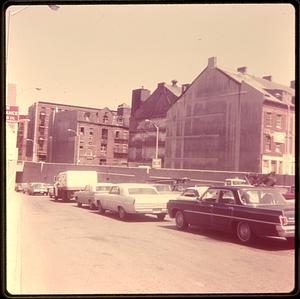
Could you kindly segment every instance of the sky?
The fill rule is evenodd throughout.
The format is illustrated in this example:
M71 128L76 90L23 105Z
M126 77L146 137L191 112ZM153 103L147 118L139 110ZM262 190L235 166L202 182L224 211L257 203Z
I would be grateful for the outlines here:
M261 77L272 74L272 81L286 85L295 79L295 8L289 4L207 4L109 5L85 5L80 1L81 5L60 5L58 10L52 10L46 5L12 6L8 9L11 13L7 27L9 39L5 42L8 50L7 71L7 81L17 85L17 103L21 114L26 114L29 106L38 101L43 101L88 107L117 109L118 105L124 103L131 105L131 94L133 89L144 87L153 92L160 81L171 85L171 80L176 79L179 85L190 83L205 69L209 57L217 56L217 65L233 71L242 66L247 66L248 73Z

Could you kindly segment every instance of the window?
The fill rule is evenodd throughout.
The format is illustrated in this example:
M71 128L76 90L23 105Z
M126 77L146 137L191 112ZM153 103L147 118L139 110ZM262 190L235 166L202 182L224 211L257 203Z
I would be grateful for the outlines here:
M103 117L103 122L104 124L108 123L108 119L109 120L106 112Z
M115 132L115 137L118 138L120 137L120 132L118 131Z
M100 147L101 152L106 152L107 150L107 145L105 144L101 144L101 149Z
M271 137L268 135L266 135L265 140L265 150L267 151L271 151Z
M276 116L276 128L282 128L282 115L278 114Z
M102 137L103 139L107 139L108 137L108 129L102 129Z
M84 116L85 121L89 121L90 119L90 112L86 112L85 111Z
M115 186L111 188L110 193L113 194L119 194L120 193L119 188L120 187Z
M229 204L235 204L235 201L233 192L229 190L224 190L220 191L220 196L219 201L220 203Z
M263 160L263 167L265 168L269 168L269 160Z
M208 189L210 190L207 190L204 194L202 198L203 201L208 202L216 202L217 198L218 190L212 189Z
M128 139L128 132L126 131L123 132L123 137L124 139Z
M272 113L268 112L267 112L265 117L266 125L267 126L271 127L272 125Z
M80 127L80 135L84 135L84 127Z
M275 146L275 150L277 153L281 153L281 144L280 143L276 143Z
M85 147L82 145L80 145L80 149L83 149Z
M277 170L277 161L276 160L272 160L271 163L271 170L272 172L276 172Z

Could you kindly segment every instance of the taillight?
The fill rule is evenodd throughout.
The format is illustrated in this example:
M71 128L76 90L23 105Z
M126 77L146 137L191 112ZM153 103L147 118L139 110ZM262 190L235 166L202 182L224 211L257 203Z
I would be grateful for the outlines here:
M281 225L287 225L288 224L288 220L287 217L280 215L279 217Z

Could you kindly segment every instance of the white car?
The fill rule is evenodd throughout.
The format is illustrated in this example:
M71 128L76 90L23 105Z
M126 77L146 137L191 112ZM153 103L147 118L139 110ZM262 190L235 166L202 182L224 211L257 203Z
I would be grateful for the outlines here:
M145 184L121 183L122 184L117 184L110 189L109 193L105 194L96 194L95 198L98 208L100 214L104 214L105 210L109 210L113 212L118 213L120 219L125 219L128 214L151 214L156 215L158 219L162 221L165 217L167 213L167 209L166 204L171 198L170 194L165 195L163 194L159 194L155 187L154 187L149 184Z
M95 185L86 185L84 189L82 191L78 191L74 193L74 196L77 203L77 206L81 207L83 203L84 204L89 205L90 209L96 209L97 205L95 201L95 195L98 194L108 193L111 187L115 185L116 184L110 183L98 183Z
M195 199L200 198L205 191L210 187L208 186L197 186L193 187L189 187L184 190L177 198L178 199Z

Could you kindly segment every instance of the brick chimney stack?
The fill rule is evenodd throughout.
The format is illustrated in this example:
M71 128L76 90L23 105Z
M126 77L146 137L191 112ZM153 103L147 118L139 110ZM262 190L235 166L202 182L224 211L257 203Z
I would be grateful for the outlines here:
M247 73L247 68L248 67L245 66L237 68L237 72L244 74Z
M208 58L208 68L215 68L217 65L217 57L212 57Z
M270 75L266 76L263 76L263 79L270 81L272 81L272 76Z

